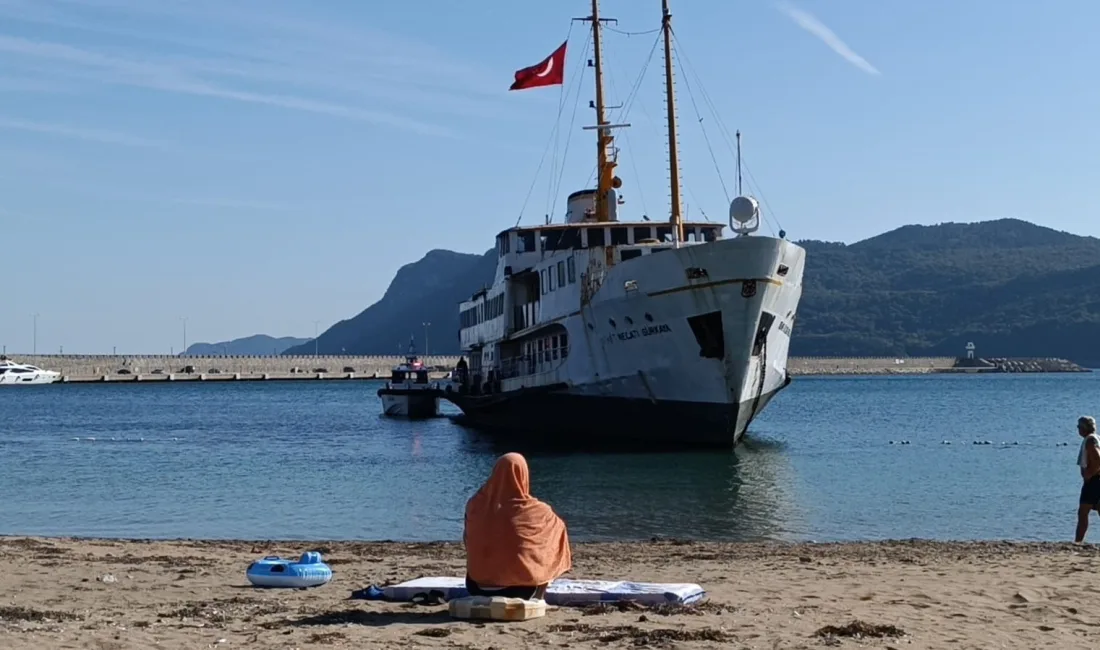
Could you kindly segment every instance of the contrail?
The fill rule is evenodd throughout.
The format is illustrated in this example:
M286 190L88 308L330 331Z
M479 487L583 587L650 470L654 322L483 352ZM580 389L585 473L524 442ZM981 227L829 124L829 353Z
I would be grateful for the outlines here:
M778 9L803 29L817 37L836 53L853 65L869 74L880 75L880 71L846 44L828 27L811 14L784 2L778 4Z

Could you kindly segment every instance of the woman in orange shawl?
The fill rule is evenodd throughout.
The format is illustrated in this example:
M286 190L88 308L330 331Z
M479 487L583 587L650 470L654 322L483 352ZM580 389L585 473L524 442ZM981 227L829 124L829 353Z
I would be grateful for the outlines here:
M466 504L464 542L467 553L467 588L471 595L482 595L525 598L543 597L547 584L571 569L571 552L565 524L550 507L530 494L529 470L525 458L518 453L508 453L498 459L488 480Z

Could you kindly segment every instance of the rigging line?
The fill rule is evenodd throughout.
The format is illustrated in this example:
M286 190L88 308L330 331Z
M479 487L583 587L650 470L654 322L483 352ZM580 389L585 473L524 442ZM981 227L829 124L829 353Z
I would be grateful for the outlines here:
M719 133L722 137L731 155L736 157L735 148L733 139L724 123L699 74L687 54L680 45L674 31L672 35L676 45L678 53L695 78L704 104L710 111L714 117Z
M660 27L649 30L632 32L610 27L611 26L604 26L607 30L621 35L630 36L648 35L660 32L663 29Z
M576 113L577 105L580 98L580 88L583 82L584 74L584 64L587 58L589 44L586 39L585 46L578 61L576 76L572 78L566 98L576 90L576 95L570 125L566 132L566 142L561 161L562 165L558 177L555 179L555 170L559 169L557 165L557 142L560 142L561 132L561 123L560 118L565 102L559 112L557 123L559 128L555 149L555 160L548 176L548 189L545 206L546 215L552 215L556 209L557 194L560 189L560 176L564 169L565 161L567 157L572 136L572 128Z
M660 36L655 40L648 58L641 71L639 76L636 80L631 92L631 98L629 103L625 102L616 116L616 120L611 121L622 121L629 110L633 105L633 100L637 97L637 92L640 88L650 61L652 61L653 55L660 40ZM586 182L590 184L596 180L598 169L598 164L593 166L592 170ZM609 71L609 80L614 89L614 82L612 76ZM624 135L624 137L629 147L629 137ZM652 126L656 131L656 127L652 125L652 120L650 120ZM642 200L644 204L644 196ZM642 110L644 111L644 104Z
M621 122L625 120L637 97L643 82L649 66L652 61L660 40L659 38L654 41L649 54L620 111L617 121ZM643 187L644 182L637 166L636 156L629 156L632 170L638 183L637 189L644 216L649 214L648 207L644 195ZM628 149L633 149L628 129L624 129L623 138ZM609 75L613 89L615 89L614 76Z
M697 208L707 222L711 221L710 217L703 206L704 204L694 191L695 187L693 183L689 180L689 176L685 174L681 174L681 183L691 197L697 203ZM651 127L657 132L656 122L651 118L645 110L643 105L642 111L650 123ZM681 172L684 168L683 159L680 163ZM668 145L666 140L666 153L668 150ZM679 128L676 135L679 139ZM689 207L685 205L685 213ZM658 131L658 136L664 138ZM688 80L685 75L685 82ZM669 173L673 173L670 168ZM694 105L694 97L692 100Z
M781 231L783 228L776 213L767 201L764 195L760 185L756 180L742 155L742 167L744 168L753 184L756 186L761 198L761 200L769 214L769 221L773 219L775 223Z
M549 137L545 146L531 183L520 209L515 226L518 227L522 220L527 206L535 186L538 182L538 178L545 161L551 145L559 131L560 123L560 117L565 103L559 97L559 106L557 116ZM567 33L566 42L571 35L572 27L572 22Z
M563 83L560 87L559 102L558 110L555 121L553 152L551 160L551 172L548 176L547 201L546 200L547 214L550 214L549 206L551 197L553 193L553 170L557 168L558 152L560 147L561 131L561 117L570 87ZM574 24L571 20L570 25L567 33L566 42L570 39Z
M696 80L704 104L710 111L714 117L719 133L732 156L736 157L736 146L733 139L723 121L698 72L691 63L690 59L680 46L674 32L673 38L677 45L677 50L686 65ZM742 156L742 165L749 174L749 176L769 214L762 216L774 233L775 229L772 222L782 228L763 194L760 186L753 176L744 161L744 156Z
M676 62L684 79L684 84L690 98L692 106L695 111L703 136L705 142L713 163L721 186L725 195L726 201L728 204L731 200L729 192L724 180L721 170L705 127L703 125L704 119L699 110L691 86L688 75L684 69L680 59L683 57L677 56ZM675 54L680 54L678 47Z
M586 40L586 45L579 60L582 63L578 64L582 71L577 73L576 86L577 90L570 121L568 129L564 151L562 155L562 164L558 172L558 176L551 193L551 206L548 214L552 214L556 208L556 204L560 190L565 168L565 162L567 158L572 139L572 133L575 122L578 107L580 103L580 92L581 82L584 76L583 71L591 43Z

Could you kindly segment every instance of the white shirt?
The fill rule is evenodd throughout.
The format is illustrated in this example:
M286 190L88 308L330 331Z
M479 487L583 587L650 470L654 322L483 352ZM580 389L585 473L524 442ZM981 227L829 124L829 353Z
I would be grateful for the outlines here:
M1088 465L1086 453L1086 444L1089 439L1093 439L1100 446L1100 435L1093 433L1095 434L1090 434L1083 439L1079 450L1078 463L1082 469L1086 469Z

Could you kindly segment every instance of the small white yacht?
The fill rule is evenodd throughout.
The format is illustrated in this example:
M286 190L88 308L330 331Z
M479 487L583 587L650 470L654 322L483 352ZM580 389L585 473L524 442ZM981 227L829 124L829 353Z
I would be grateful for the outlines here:
M442 392L438 385L429 382L429 370L415 353L413 344L410 342L410 349L403 362L393 367L391 371L391 377L384 387L377 390L383 405L383 414L388 416L418 418L438 417L440 399Z
M59 380L61 376L60 372L45 370L32 365L19 364L9 360L0 360L0 386L13 385L35 385L50 384Z

